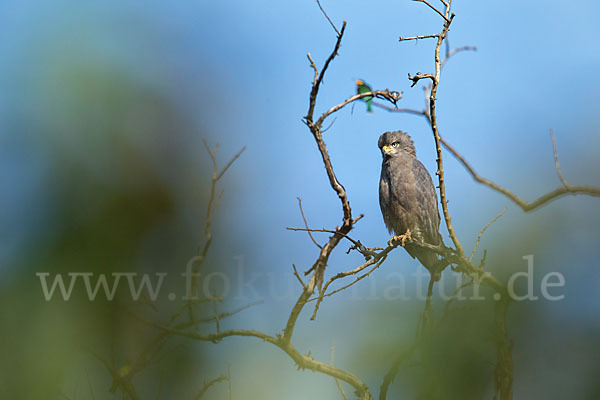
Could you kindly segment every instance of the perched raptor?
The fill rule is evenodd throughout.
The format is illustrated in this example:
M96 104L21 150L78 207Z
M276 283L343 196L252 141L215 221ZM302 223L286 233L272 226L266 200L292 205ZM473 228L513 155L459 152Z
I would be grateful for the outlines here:
M430 175L422 163L417 159L415 147L409 135L401 131L394 131L382 133L378 142L383 158L379 188L379 200L384 222L390 233L393 231L403 241L407 238L437 246L443 244L439 231L440 219L436 191ZM429 271L435 280L439 280L440 271L443 266L436 254L411 243L406 243L405 248L412 257L418 259Z

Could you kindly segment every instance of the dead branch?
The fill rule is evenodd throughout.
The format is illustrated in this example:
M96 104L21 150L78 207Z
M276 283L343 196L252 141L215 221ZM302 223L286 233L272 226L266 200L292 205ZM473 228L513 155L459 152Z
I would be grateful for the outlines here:
M477 51L477 47L473 46L463 46L450 50L446 49L446 54L444 58L441 63L441 64L442 69L449 59L458 53L465 51ZM445 43L448 43L447 39Z
M229 377L227 376L222 375L205 383L198 393L194 398L196 400L200 400L209 388L217 383L229 380Z
M439 34L433 34L429 35L416 36L408 37L399 37L399 41L417 40L431 38L438 38L439 36Z
M257 338L274 345L284 351L296 364L301 369L308 369L315 372L320 372L341 380L353 386L360 398L366 400L372 398L366 385L358 378L352 374L328 364L318 361L307 355L303 355L296 350L283 335L272 336L258 331L238 329L228 330L210 334L202 334L193 330L187 330L174 328L148 320L142 320L147 324L170 334L185 337L196 340L209 342L218 343L225 338L237 336L242 337L252 337Z
M445 146L459 161L465 168L474 180L502 194L507 197L521 208L525 212L531 211L548 203L553 200L566 195L572 195L583 194L596 197L600 196L600 188L596 187L580 185L574 185L562 186L537 198L537 199L531 202L524 201L511 191L479 175L464 157L446 141Z
M321 5L319 0L316 0L317 4L321 11L328 21L338 36L342 35L341 34L339 30L337 29L335 25L330 18Z
M503 216L507 209L506 206L501 213L500 213L495 217L487 224L486 224L480 232L477 239L471 254L469 261L473 261L472 260L475 254L481 239L486 230L496 221L501 217Z
M333 107L321 115L318 120L316 124L320 127L323 123L326 118L351 103L366 97L370 97L382 99L387 101L395 105L401 98L401 92L395 91L390 91L388 88L383 90L379 90L357 94L351 97L339 104Z
M449 10L449 5L450 1L447 2L449 3L444 3L446 7L446 12L444 13L441 12L436 8L428 2L425 0L412 0L417 2L421 2L425 4L437 13L449 24L450 20L447 14L448 14Z
M553 153L555 162L555 166L557 174L561 182L566 189L570 188L569 187L568 183L567 183L562 174L562 173L559 162L557 150L556 140L555 136L554 131L553 129L550 129L550 134L552 141L553 149Z
M312 234L312 230L310 229L302 207L302 200L299 196L298 198L299 206L302 217L307 231L310 238L315 245L320 249L322 249L322 247L315 239Z
M572 186L567 183L562 174L558 160L556 141L554 131L550 130L553 144L553 151L557 173L562 184L562 186L537 198L537 199L531 202L524 201L515 194L509 190L484 177L480 176L465 158L451 145L444 138L440 136L441 143L463 166L475 181L488 187L495 191L504 195L520 207L523 211L528 212L540 207L557 198L567 195L573 195L582 194L596 197L600 195L600 188L583 185ZM416 115L425 117L429 125L432 126L430 114L427 110L419 110L404 108L391 107L384 104L373 102L374 105L391 112L404 113ZM463 51L476 51L476 47L472 46L463 46L446 52L446 55L440 64L440 69L444 67L451 57ZM421 74L417 74L414 78L409 75L409 79L413 81L413 86L421 79L431 77ZM430 89L429 85L426 89Z

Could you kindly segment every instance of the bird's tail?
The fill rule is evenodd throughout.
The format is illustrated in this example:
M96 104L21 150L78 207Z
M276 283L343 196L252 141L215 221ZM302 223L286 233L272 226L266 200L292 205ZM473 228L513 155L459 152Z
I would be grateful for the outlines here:
M435 281L439 281L441 278L441 272L446 266L446 262L440 259L438 255L435 253L416 246L413 247L407 244L405 247L406 249L412 257L416 257L423 266L428 270Z
M372 100L368 100L367 103L367 112L371 113L372 111L373 113L372 106Z

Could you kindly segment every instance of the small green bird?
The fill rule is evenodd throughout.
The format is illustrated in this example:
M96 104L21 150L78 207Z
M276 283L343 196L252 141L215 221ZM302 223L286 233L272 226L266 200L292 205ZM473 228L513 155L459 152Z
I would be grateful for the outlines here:
M370 92L372 91L371 87L361 79L355 81L357 87L356 89L356 93L359 94ZM366 102L367 106L367 112L372 112L372 101L373 97L372 96L368 96L361 99L362 101Z

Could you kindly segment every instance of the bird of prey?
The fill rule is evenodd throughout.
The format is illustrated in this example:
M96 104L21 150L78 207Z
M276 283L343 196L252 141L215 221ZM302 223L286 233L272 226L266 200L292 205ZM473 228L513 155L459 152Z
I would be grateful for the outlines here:
M383 158L379 188L379 196L380 206L384 221L389 233L393 231L396 235L392 239L402 239L403 246L406 239L410 239L437 246L442 245L443 241L439 233L440 217L438 210L437 194L431 177L425 167L416 157L416 149L409 135L401 131L395 131L382 133L378 142ZM439 280L441 271L444 266L436 254L413 243L407 243L404 247L411 256L418 259L429 271L435 280Z
M358 79L360 80L356 80L356 93L359 94L370 92L372 91L371 87L362 80ZM373 97L371 96L367 96L360 99L367 103L367 112L372 112L372 101Z

